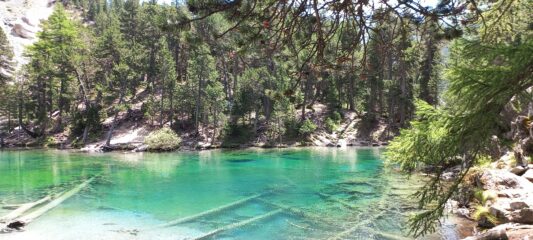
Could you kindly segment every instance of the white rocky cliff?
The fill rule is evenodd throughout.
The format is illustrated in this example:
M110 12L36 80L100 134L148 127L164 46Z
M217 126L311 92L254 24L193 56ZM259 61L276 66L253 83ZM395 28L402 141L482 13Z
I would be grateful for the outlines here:
M16 63L16 69L18 69L29 60L23 56L26 47L32 44L36 41L36 33L41 30L41 22L49 17L53 11L53 3L56 1L48 0L0 0L0 26L6 34L14 52L14 60Z

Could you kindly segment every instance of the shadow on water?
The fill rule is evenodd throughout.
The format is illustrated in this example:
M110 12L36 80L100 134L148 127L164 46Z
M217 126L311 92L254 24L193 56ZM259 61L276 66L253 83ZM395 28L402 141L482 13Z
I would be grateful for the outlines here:
M246 163L256 161L253 159L228 159L230 160L225 160L231 163Z

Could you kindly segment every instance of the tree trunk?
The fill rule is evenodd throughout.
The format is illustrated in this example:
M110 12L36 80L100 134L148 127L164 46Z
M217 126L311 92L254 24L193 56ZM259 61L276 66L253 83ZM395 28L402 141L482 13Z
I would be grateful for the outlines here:
M306 117L305 114L306 108L308 97L309 80L307 77L305 80L303 92L304 92L304 97L303 101L302 106L301 112L302 110L301 117L301 121L304 121Z
M238 58L236 55L234 58L233 76L233 88L232 92L235 93L237 91L238 81L238 73L237 75L238 67Z
M231 103L232 96L231 89L229 86L229 80L227 68L227 64L224 57L221 58L222 64L223 77L222 80L223 80L224 92L227 100L230 100Z
M112 138L114 129L115 129L117 120L119 113L120 110L118 108L115 112L113 120L107 135L106 140L105 146L109 147L110 146L110 142ZM118 106L119 106L122 104L124 96L125 86L124 80L121 80L121 86L119 95L119 99Z
M195 108L195 122L196 132L199 133L199 119L200 109L201 99L202 81L202 76L197 76L199 77L198 84Z
M64 101L65 84L65 80L63 77L60 82L60 89L58 103L59 112L58 117L57 125L55 129L55 131L61 131L62 127L62 119L63 115Z
M349 110L355 110L355 96L354 91L355 85L354 80L355 82L354 76L351 74L349 74L348 77L349 77L348 82L349 80L348 93L348 98L349 106Z
M88 124L86 124L82 137L82 144L85 145L87 143L88 135L90 128Z
M9 133L11 129L11 112L9 108L8 109L8 120L7 131L6 131L9 135Z
M214 109L213 124L214 129L213 132L211 144L214 145L216 136L217 134L218 122L218 118L217 109Z
M154 82L155 64L155 57L156 53L155 46L155 42L154 40L150 48L150 49L149 68L147 76L148 78L148 84L150 92L153 96L154 92L155 85Z
M171 85L170 91L169 94L169 98L170 110L169 115L170 127L172 128L173 123L174 111L174 92L175 84L174 81ZM176 79L172 80L175 81L175 80Z
M434 26L430 24L428 31L428 37L425 43L425 56L421 71L420 86L420 98L425 101L431 104L435 104L434 100L431 96L429 88L429 84L431 77L431 73L432 75L435 53L437 50L436 43L434 40L434 32L432 28Z
M22 117L23 113L22 114L23 104L22 91L19 91L18 96L18 124L20 128L30 136L30 137L35 138L42 136L43 136L42 133L36 133L26 128L26 126L24 126Z
M164 96L165 90L164 83L164 79L161 79L161 85L160 89L161 93L160 98L160 116L159 123L160 127L163 127L164 121L163 119L164 115Z
M79 74L78 70L75 70L75 72L83 99L85 105L86 111L90 109L88 108L92 108L92 105L89 100L87 96L87 93L85 88L85 84L80 73ZM87 140L89 131L91 126L90 125L88 121L87 121L85 125L84 131L82 137L82 141L83 145L85 145Z

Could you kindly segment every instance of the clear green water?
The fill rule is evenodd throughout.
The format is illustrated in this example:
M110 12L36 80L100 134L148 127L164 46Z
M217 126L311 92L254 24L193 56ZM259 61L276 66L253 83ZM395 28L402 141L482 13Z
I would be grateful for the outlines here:
M208 151L184 153L121 153L91 154L62 151L0 151L0 205L33 201L51 192L69 189L77 183L94 175L101 176L92 185L29 225L25 232L0 235L1 239L192 239L213 230L269 213L277 213L233 229L221 231L209 239L328 239L336 236L340 239L386 239L381 233L405 236L406 215L412 210L413 201L409 195L424 180L415 178L410 178L386 169L380 157L380 148L349 148L343 149L321 148L304 149L219 151ZM258 198L170 227L156 227L169 221L196 214L225 205L257 194L263 194ZM0 210L0 216L5 214L8 210ZM274 212L282 207L282 211Z

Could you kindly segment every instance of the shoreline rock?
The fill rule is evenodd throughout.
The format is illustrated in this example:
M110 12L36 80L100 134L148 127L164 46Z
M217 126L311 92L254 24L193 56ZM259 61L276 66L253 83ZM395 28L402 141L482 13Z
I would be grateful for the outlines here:
M478 228L473 236L464 238L470 240L509 239L529 239L523 237L528 237L533 236L533 184L526 174L533 174L533 170L528 167L509 167L509 164L504 164L496 169L492 168L486 169L477 174L474 188L479 188L486 192L490 192L495 197L487 199L484 205L488 210L489 214L493 216L497 221L493 224L488 224L487 218L482 217L478 221ZM466 208L457 204L449 204L451 212L457 216L467 219L471 219L475 210L475 203L471 203L470 208ZM453 173L455 171L451 170L447 172ZM492 227L487 229L485 227Z

